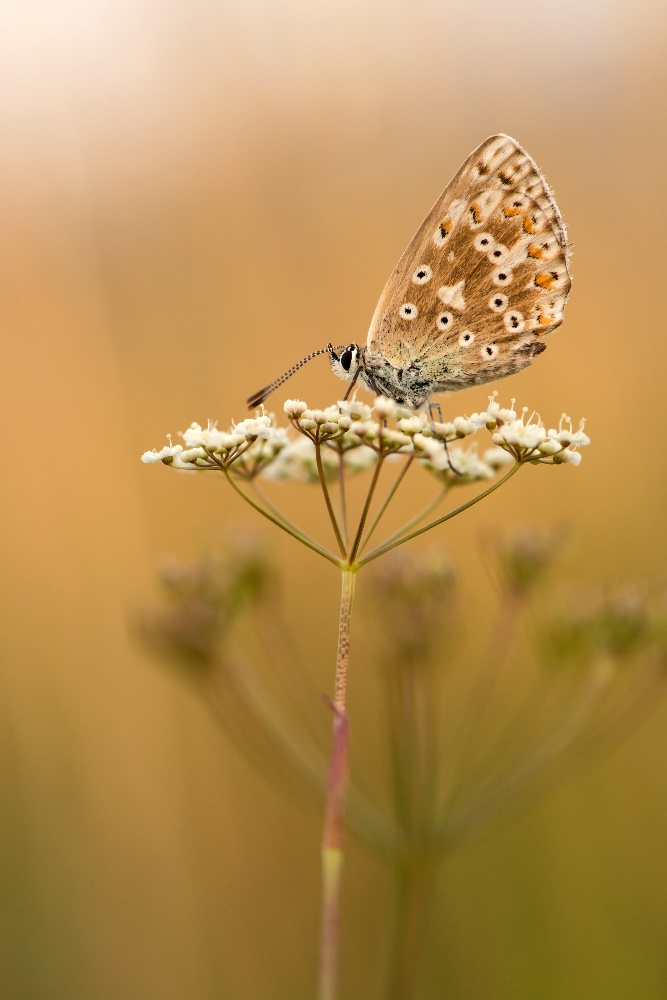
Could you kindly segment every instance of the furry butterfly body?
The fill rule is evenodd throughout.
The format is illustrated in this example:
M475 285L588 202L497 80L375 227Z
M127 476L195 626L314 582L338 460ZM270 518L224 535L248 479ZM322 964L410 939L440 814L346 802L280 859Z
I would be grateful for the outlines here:
M554 198L535 163L513 138L498 134L484 141L467 159L436 202L405 251L384 288L371 323L366 346L351 344L344 349L331 347L313 353L280 378L247 401L254 407L312 356L328 351L334 373L348 382L362 381L370 390L418 410L436 393L454 391L506 377L524 368L546 347L542 339L560 325L571 283L565 229Z

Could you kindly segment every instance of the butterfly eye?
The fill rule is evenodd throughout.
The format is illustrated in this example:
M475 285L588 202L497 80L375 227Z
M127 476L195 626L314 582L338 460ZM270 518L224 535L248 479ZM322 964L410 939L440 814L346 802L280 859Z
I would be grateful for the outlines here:
M489 300L489 307L492 311L500 313L504 311L507 307L509 302L507 296L500 294L496 294Z
M495 344L488 344L481 348L481 352L482 358L486 360L494 358L498 356L499 352L499 347Z
M344 351L342 353L340 357L340 363L343 369L347 372L351 371L350 370L353 358L353 351L348 348Z
M464 331L462 335L459 338L459 344L462 346L472 343L475 339L475 335L470 331Z
M412 277L413 284L421 285L427 283L432 277L432 269L426 265L422 265L417 268Z
M507 247L501 244L496 244L493 248L487 255L488 259L493 263L501 263L507 256L509 251L508 251Z
M437 325L439 329L447 329L452 326L453 320L453 315L449 312L443 312L438 316L437 321Z
M409 320L413 320L418 314L418 309L414 304L410 303L405 303L400 307L399 312L399 316L404 319Z
M523 331L525 324L523 314L515 310L511 311L507 312L503 318L505 325L509 332L518 333Z
M496 241L490 233L485 232L478 235L475 240L473 246L480 252L488 252L494 249Z
M492 280L495 285L502 286L509 284L512 280L513 276L513 271L509 268L501 268L493 273Z

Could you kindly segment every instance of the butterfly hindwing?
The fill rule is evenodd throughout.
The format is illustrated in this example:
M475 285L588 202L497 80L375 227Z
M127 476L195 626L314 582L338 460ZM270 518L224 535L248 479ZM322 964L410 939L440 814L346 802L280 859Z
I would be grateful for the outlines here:
M541 338L559 326L570 285L565 230L555 202L535 163L512 138L500 134L487 139L467 159L424 220L383 290L369 331L367 348L370 356L380 354L397 369L416 362L433 377L441 389L455 389L501 377L521 369L545 348Z

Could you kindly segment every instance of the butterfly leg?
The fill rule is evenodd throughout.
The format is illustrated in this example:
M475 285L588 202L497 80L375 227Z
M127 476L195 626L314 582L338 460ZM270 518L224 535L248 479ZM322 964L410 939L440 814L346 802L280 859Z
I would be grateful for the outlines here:
M435 431L433 415L436 411L439 417L439 422L443 423L441 407L439 402L431 402L429 399L428 406L428 412L431 428L435 436ZM443 442L449 465L452 472L456 475L462 475L462 472L455 467L452 462L449 453L446 438L443 438Z
M356 383L358 378L361 371L360 366L355 373L344 395L343 400L346 401L350 395L350 394Z

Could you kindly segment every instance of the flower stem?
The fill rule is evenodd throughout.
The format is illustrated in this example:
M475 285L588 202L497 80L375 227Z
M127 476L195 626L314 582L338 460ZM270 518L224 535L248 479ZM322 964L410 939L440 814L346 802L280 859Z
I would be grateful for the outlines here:
M363 552L397 490L406 474L414 459L414 455L409 455L376 515L359 550L361 554Z
M443 501L450 489L449 484L445 484L441 489L436 496L402 527L390 535L382 544L383 546L400 538L418 524L426 517ZM375 526L375 524L369 533L360 550L360 554L362 554L373 530Z
M374 470L365 503L362 512L354 541L349 556L349 563L351 564L355 562L361 542L366 522L383 463L384 459L384 455L380 451Z
M347 546L347 512L346 489L345 477L344 454L343 448L339 447L338 450L339 463L338 472L339 494L340 508L341 533L345 547Z
M333 507L327 484L321 456L321 443L319 439L319 428L314 442L318 474L327 509L339 549L342 557L345 557L345 546L338 523Z
M359 568L401 544L412 539L450 519L466 510L491 494L511 478L525 463L517 461L515 465L499 480L480 494L441 517L413 531L406 535L402 535L394 541L385 543L373 550L364 558L358 561L357 565Z
M335 1000L338 959L340 916L340 897L343 856L343 820L348 777L348 755L349 729L346 709L351 617L356 581L356 570L345 567L343 572L334 696L332 707L334 713L333 728L333 742L327 782L327 796L322 839L322 884L321 931L318 1000Z

